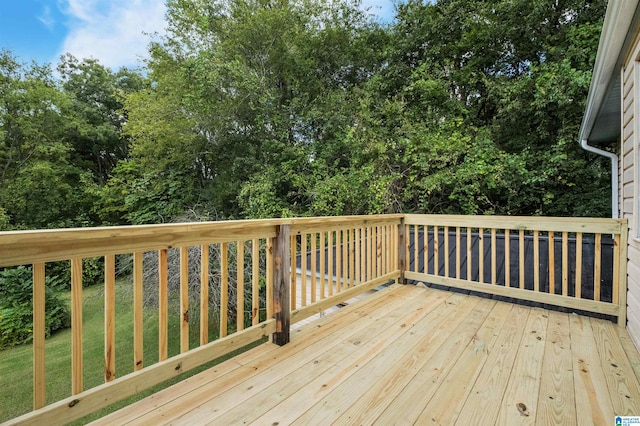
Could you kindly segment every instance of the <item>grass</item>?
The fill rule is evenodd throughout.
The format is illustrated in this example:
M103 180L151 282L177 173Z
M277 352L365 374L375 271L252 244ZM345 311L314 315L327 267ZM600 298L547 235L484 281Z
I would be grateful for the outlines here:
M0 422L9 420L32 410L32 346L27 344L0 351ZM84 372L83 379L84 389L89 389L103 383L104 353L104 307L103 286L97 285L83 289L83 362ZM46 365L46 388L47 404L55 402L71 395L71 330L67 329L59 332L47 339L45 347ZM118 282L116 293L116 377L120 377L133 371L133 306L129 283ZM244 348L173 379L97 412L76 423L81 424L98 418L112 411L149 395L248 349ZM144 313L144 366L152 365L158 361L158 317L157 310L148 308ZM169 315L169 357L178 354L180 329L179 315ZM199 343L198 327L192 326L190 330L190 347L197 347ZM217 326L211 324L210 329L210 341L217 338ZM199 318L192 318L191 324L199 324ZM69 300L70 294L64 295Z

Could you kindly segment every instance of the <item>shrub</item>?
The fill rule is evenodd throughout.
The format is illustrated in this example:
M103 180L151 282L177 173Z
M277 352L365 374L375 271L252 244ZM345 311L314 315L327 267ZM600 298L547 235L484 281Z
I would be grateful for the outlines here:
M7 268L0 271L0 349L29 342L33 339L33 313L32 309L33 297L33 285L31 268L22 266L15 268ZM68 307L47 284L45 295L45 333L47 337L57 330L70 327L70 315Z

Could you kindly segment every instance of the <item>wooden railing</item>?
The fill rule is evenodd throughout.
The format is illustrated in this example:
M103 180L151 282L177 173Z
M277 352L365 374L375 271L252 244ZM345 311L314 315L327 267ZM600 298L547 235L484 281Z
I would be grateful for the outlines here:
M403 234L407 235L402 256L407 259L403 277L408 280L418 281L492 294L618 317L618 322L622 327L626 322L626 290L627 224L625 220L578 218L467 216L405 215ZM612 251L606 252L603 241L612 238ZM611 272L606 278L603 269L605 263ZM587 259L584 255L587 247L593 251Z
M299 272L299 279L295 274L291 274L291 317L294 322L308 317L348 299L353 296L400 277L397 261L398 232L401 216L379 216L379 217L343 219L307 224L300 223L292 226L290 247L292 263Z
M31 266L33 271L33 411L15 419L14 423L37 424L45 420L50 424L67 423L270 335L276 344L288 343L290 322L300 320L346 300L356 294L400 277L397 265L397 237L402 215L381 216L259 220L62 230L11 232L0 233L0 267ZM45 287L48 263L69 260L71 267L71 396L45 406L46 375L54 373L45 371ZM83 260L99 257L104 264L104 384L86 390L83 380ZM133 318L130 325L133 334L132 373L119 377L116 367L116 341L116 325L124 321L116 316L116 286L127 286L133 295ZM157 309L158 333L157 362L145 366L144 317L150 309ZM169 301L171 292L178 293L179 355L169 356ZM189 300L194 288L199 300L199 344L190 347L190 323ZM296 278L297 253L321 252L308 257L314 272L310 277L311 287L307 290L307 274L303 273L300 282ZM116 273L118 260L130 258L129 274L124 278ZM157 294L156 308L145 306L144 300L151 289ZM212 311L216 313L217 334L209 330ZM305 272L307 255L299 258ZM171 280L178 282L174 290L168 289ZM149 263L156 273L148 274ZM214 290L219 297L209 297Z
M280 219L63 230L32 231L0 233L0 267L31 265L33 272L33 412L14 419L13 423L67 423L267 336L279 345L288 343L290 324L315 314L389 281L419 281L616 316L624 326L626 313L626 221L605 219L492 217L412 215L385 215L320 218ZM45 406L46 372L45 367L45 283L50 262L71 261L72 356L69 397ZM83 259L102 258L104 271L104 383L88 390L83 382ZM116 325L125 320L116 316L116 288L125 287L132 292L133 314L129 326L133 334L132 373L119 375L115 368L116 352ZM145 364L144 316L157 309L157 363ZM168 342L174 337L167 331L171 315L178 316L179 354L170 354ZM189 309L194 293L198 298L199 324L192 324ZM118 262L130 259L125 277L116 273ZM146 306L144 300L150 291L157 293L157 302ZM189 340L190 328L198 327L197 343ZM170 297L177 299L177 308L172 311L168 307ZM607 252L604 241L613 238L613 251ZM148 274L148 265L154 266L156 274ZM592 262L584 253L593 249Z

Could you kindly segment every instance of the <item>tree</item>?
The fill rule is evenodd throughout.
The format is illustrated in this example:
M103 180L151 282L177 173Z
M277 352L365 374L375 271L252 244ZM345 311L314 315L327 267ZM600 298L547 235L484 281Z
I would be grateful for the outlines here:
M129 152L129 142L122 134L122 128L127 119L122 103L126 95L141 90L145 85L145 80L138 72L123 68L114 73L94 59L85 59L81 61L69 54L62 57L57 68L61 76L62 89L70 99L62 113L67 117L65 136L73 148L74 164L91 171L97 182L104 184L110 177L113 169L119 160L127 159Z

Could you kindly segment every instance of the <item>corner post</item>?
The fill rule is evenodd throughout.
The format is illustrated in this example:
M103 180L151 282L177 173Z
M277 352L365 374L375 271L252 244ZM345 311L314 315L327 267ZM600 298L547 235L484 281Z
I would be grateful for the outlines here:
M398 283L402 284L406 284L405 276L404 276L406 268L406 252L405 248L406 244L406 232L405 219L403 216L400 221L398 232L398 244L397 248L398 267L400 275L398 279Z
M625 222L621 223L619 236L613 242L618 245L614 247L614 252L617 251L618 255L618 259L614 259L614 261L618 261L618 281L617 285L619 286L618 295L619 312L618 319L618 325L622 330L626 329L627 317L627 292L628 278L627 273L628 251L628 224ZM614 265L614 270L616 269Z
M291 261L289 256L290 248L290 229L289 225L279 225L277 228L277 235L274 240L273 251L273 312L276 323L276 331L272 337L274 343L281 346L287 344L290 339L290 301Z

